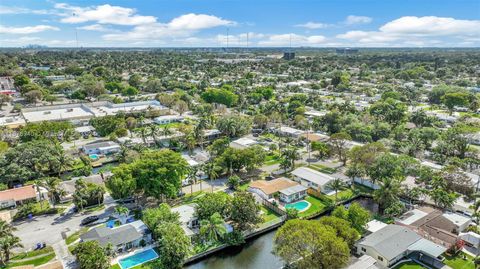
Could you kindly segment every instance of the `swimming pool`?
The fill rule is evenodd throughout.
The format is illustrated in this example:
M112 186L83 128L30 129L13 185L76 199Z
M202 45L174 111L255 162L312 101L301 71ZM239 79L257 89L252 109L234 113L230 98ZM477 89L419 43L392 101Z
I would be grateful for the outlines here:
M286 204L285 207L286 209L290 208L294 208L298 210L300 212L307 210L310 206L310 203L308 201L302 200L294 203Z
M100 158L99 157L97 154L90 154L89 156L92 160L96 160Z
M119 264L122 269L127 269L144 263L155 259L159 257L157 253L153 249L150 249L143 251L128 257L119 260Z

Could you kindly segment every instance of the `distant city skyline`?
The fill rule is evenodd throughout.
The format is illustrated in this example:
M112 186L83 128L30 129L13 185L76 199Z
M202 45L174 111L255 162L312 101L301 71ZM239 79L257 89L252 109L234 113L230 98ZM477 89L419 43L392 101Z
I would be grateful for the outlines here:
M101 1L3 0L0 4L0 47L17 47L35 44L58 47L227 47L227 32L229 47L276 47L300 46L317 47L480 47L480 0L447 1L443 0L402 0L380 1L357 0L319 1L261 1L241 0L225 1L218 0L206 1L180 0L176 1L107 1Z

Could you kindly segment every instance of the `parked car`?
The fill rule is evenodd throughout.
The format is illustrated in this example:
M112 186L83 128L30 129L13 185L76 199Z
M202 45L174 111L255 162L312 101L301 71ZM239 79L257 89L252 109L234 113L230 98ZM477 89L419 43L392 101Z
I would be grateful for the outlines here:
M81 225L87 225L96 221L99 220L99 217L95 215L91 215L93 216L89 216L81 221Z

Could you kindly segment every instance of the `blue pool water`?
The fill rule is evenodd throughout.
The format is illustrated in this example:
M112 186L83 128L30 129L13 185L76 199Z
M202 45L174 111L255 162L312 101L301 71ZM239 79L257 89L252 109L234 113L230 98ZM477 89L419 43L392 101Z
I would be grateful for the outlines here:
M143 251L131 256L119 260L119 263L122 269L127 269L144 263L148 261L153 260L159 257L157 253L153 249L149 249L144 251Z
M294 208L301 212L302 211L306 210L309 207L310 203L304 200L303 200L285 205L285 208Z
M92 160L96 160L100 158L99 157L97 154L90 154L89 156Z

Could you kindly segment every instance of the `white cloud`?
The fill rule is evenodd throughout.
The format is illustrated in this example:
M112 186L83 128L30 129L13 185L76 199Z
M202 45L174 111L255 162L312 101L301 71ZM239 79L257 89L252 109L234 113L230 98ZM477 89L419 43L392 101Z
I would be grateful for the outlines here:
M317 35L307 36L295 34L291 33L292 34L283 34L269 35L267 39L259 41L257 45L264 46L289 46L291 41L292 46L312 46L319 45L325 42L326 40L325 36Z
M142 41L140 40L166 39L180 37L189 37L200 30L222 26L236 25L236 22L223 19L212 15L198 14L189 13L189 14L182 15L173 19L167 23L152 23L135 26L132 31L115 34L108 34L103 36L103 40L116 41L125 40Z
M110 28L100 24L94 24L92 25L88 25L80 27L77 28L77 29L90 31L107 32L115 32L118 30Z
M434 36L449 35L479 35L477 31L480 27L480 20L458 20L453 18L430 16L421 17L409 16L405 16L387 23L380 28L381 32L389 33L421 35L429 36L436 35Z
M362 16L350 15L345 19L345 24L349 25L360 24L367 24L371 22L372 20L372 18L366 16Z
M27 8L11 6L0 6L0 14L36 14L41 15L56 14L56 12L52 10L36 10Z
M330 26L329 24L313 22L308 22L304 24L298 24L294 26L299 27L310 29L319 29L326 28Z
M0 33L3 34L28 34L37 33L49 30L53 30L56 31L60 30L59 28L47 25L28 26L22 27L12 27L0 25Z
M174 19L168 23L168 27L172 29L189 30L197 30L211 28L219 26L235 25L236 23L232 21L226 20L215 16L203 14L197 14L191 13L189 14L182 15Z
M480 34L473 29L480 29L480 20L459 20L452 18L429 16L423 17L405 16L389 22L380 27L378 31L350 31L336 36L337 38L349 40L363 45L376 46L437 46L441 45L446 46L451 45L455 45L454 40L462 42L473 37L480 37ZM446 41L443 43L433 37L443 37Z
M129 25L141 25L156 22L156 17L152 16L147 16L137 15L135 9L116 6L112 6L108 4L91 7L81 7L73 6L63 3L55 4L55 8L65 11L64 16L60 21L64 23L81 23L93 21L102 24Z

